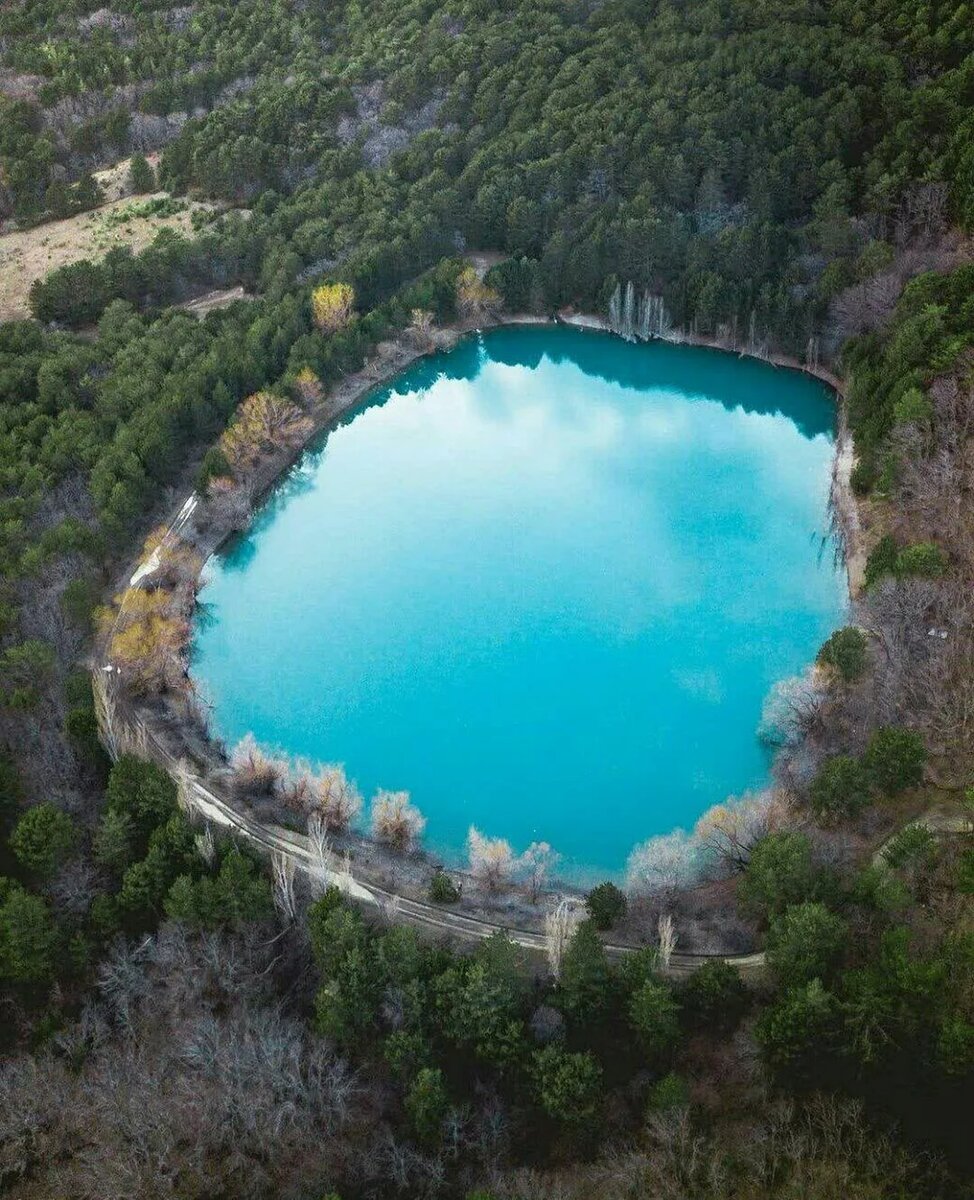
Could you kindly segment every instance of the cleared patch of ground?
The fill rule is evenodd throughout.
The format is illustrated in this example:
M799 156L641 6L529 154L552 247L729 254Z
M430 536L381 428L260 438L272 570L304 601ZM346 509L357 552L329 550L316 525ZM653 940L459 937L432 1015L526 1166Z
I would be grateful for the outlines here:
M131 158L126 158L108 168L93 173L95 179L102 188L105 196L105 203L109 204L133 195L129 180ZM157 168L161 156L156 153L147 155L147 160L153 169Z
M204 318L208 313L226 307L237 300L251 300L255 298L241 286L231 288L211 291L194 299L175 306L181 308L200 319Z
M28 300L31 284L55 269L82 259L98 260L109 250L117 246L130 246L135 252L149 245L161 228L174 229L186 234L192 234L191 215L197 209L212 211L215 206L191 201L169 201L166 193L160 192L147 197L119 199L86 213L0 236L0 321L29 316ZM109 184L117 188L126 186L127 172L119 163Z

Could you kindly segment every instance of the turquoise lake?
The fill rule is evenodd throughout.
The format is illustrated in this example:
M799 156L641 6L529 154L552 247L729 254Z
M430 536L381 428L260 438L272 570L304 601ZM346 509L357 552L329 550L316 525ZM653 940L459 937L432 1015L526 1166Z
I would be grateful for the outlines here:
M307 452L271 495L249 530L210 562L194 644L193 674L213 709L214 730L230 744L250 731L262 744L317 761L343 763L367 799L377 787L408 790L428 821L425 846L458 860L470 823L521 850L537 838L561 852L563 872L578 879L620 873L634 843L694 822L709 806L766 782L771 758L756 734L764 700L773 684L804 669L846 610L846 578L829 532L828 505L836 407L824 386L797 373L712 351L659 343L631 345L610 336L564 328L524 327L492 331L415 365Z

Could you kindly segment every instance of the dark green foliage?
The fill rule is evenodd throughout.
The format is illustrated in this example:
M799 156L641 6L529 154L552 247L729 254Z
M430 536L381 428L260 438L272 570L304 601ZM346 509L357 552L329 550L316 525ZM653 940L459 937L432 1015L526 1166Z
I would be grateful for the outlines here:
M772 920L766 943L767 962L784 987L797 987L817 978L827 981L834 970L846 944L848 933L845 922L821 903L811 902L790 907Z
M734 1029L746 1010L748 1002L748 991L737 969L723 960L713 960L705 963L693 972L679 990L678 997L681 1018L693 1028L728 1032Z
M0 652L0 703L12 709L33 709L39 701L42 691L53 675L54 665L54 652L48 644L38 639L32 638L10 646Z
M896 541L891 535L884 535L877 543L868 556L865 568L865 587L872 587L882 576L896 574L899 551Z
M116 873L121 873L131 863L134 851L136 830L133 818L126 810L108 808L103 814L94 838L93 849L95 860L101 866Z
M894 796L908 788L915 787L922 782L926 753L921 735L915 731L896 727L885 727L876 731L870 739L863 757L863 765L873 786L885 795Z
M650 1092L648 1104L649 1108L658 1112L672 1112L688 1108L690 1103L690 1095L688 1085L682 1077L674 1072L670 1072L654 1084Z
M772 1068L791 1071L798 1074L808 1069L815 1057L827 1053L835 1037L838 1015L835 997L824 988L818 978L785 992L766 1012L757 1023L756 1036L766 1061Z
M930 830L921 824L913 823L905 826L890 840L883 852L883 858L893 868L924 867L932 862L936 846L936 838Z
M118 903L121 911L134 928L147 927L162 914L166 895L172 885L180 875L198 873L201 863L196 849L193 831L183 815L177 811L151 832L145 857L133 863L124 873L118 895Z
M838 755L825 762L816 775L811 784L809 795L813 810L821 822L832 822L857 815L870 801L870 774L859 760L845 755Z
M591 920L586 920L579 925L562 958L557 999L559 1006L571 1020L583 1024L594 1022L606 1011L610 1001L610 972L604 949Z
M85 706L70 708L65 719L66 731L76 752L82 761L95 768L103 777L107 772L109 761L100 741L97 717L93 708Z
M93 611L100 599L100 590L96 582L89 578L79 578L69 582L62 593L61 606L66 616L80 629L90 633Z
M838 630L832 634L819 651L818 662L834 668L845 682L853 682L861 676L865 668L867 660L867 638L860 629L851 626Z
M914 576L928 578L937 578L946 573L948 566L948 560L944 551L933 542L922 542L906 546L899 551L896 563L896 573L901 576Z
M223 925L237 925L270 919L274 911L271 885L253 861L233 846L223 857L218 873L214 876L205 875L195 880L191 875L180 875L170 887L164 903L166 915L187 925L211 929Z
M461 889L445 871L437 871L431 878L428 891L430 902L442 904L453 904L459 902L461 895Z
M628 1016L637 1040L645 1054L652 1059L662 1058L673 1050L679 1038L679 1006L669 987L660 980L648 980L634 993L629 1003Z
M608 881L598 885L589 892L586 898L586 908L596 928L603 931L611 929L625 917L627 906L625 894L613 883Z
M749 863L738 887L738 901L743 910L762 920L768 920L791 905L814 899L821 886L821 877L812 860L810 841L803 833L791 831L767 835L753 849Z
M132 156L129 167L129 183L133 193L142 194L154 191L157 184L155 173L143 154L137 154Z
M122 755L112 767L106 790L106 803L109 810L124 813L130 817L138 837L147 841L150 833L177 812L176 786L168 774L156 765L129 755Z
M73 821L67 813L48 803L35 806L27 810L17 823L10 837L11 848L22 866L31 873L42 878L50 877L76 846L77 836Z
M424 1066L418 1072L406 1096L405 1107L411 1124L418 1138L422 1141L432 1144L439 1138L449 1106L449 1100L441 1070Z
M217 445L208 449L203 459L196 481L196 487L201 493L205 494L212 479L230 475L230 465L221 449Z
M47 982L53 975L56 955L59 943L59 933L45 901L8 880L0 879L0 978L18 984L29 984Z
M383 1050L384 1056L393 1074L405 1082L414 1078L420 1069L430 1064L432 1056L432 1048L428 1039L421 1033L400 1029L389 1034L384 1043Z
M534 1053L532 1061L532 1071L538 1100L545 1113L555 1120L568 1125L579 1126L587 1124L595 1117L600 1100L602 1071L594 1057L588 1053L571 1053L558 1046L550 1045Z

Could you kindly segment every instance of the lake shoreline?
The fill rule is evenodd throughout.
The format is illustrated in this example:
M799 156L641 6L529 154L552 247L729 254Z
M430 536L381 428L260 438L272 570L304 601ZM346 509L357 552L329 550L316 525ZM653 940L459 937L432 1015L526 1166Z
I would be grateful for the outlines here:
M436 331L429 343L421 346L404 337L377 347L375 357L360 371L346 377L310 410L312 426L302 444L285 454L277 454L259 465L251 481L254 507L259 503L315 440L346 418L374 392L380 390L418 360L453 348L463 339L501 326L565 326L605 333L613 332L601 317L565 311L556 315L509 314L473 321L457 322ZM365 833L355 833L342 841L355 855L356 875L369 882L390 886L412 900L422 895L420 876L428 873L431 856L422 856L414 863L394 860ZM178 761L185 757L199 764L208 785L225 770L225 755L219 743L192 719L187 706L165 701L165 725L176 734ZM173 537L187 537L202 558L201 575L209 558L240 531L205 523L206 501L194 491L176 510L176 518L167 523ZM771 365L800 370L831 386L838 399L837 421L840 431L833 473L833 491L836 515L855 511L855 501L848 483L852 464L851 443L843 439L842 383L828 372L806 369L803 365L780 356ZM531 908L512 899L483 895L467 872L450 865L451 872L463 878L475 912L514 915L523 924ZM744 353L706 338L676 338L671 341L769 361L764 355ZM566 881L552 879L548 890L578 895L579 889ZM151 575L142 564L124 580L136 585ZM96 670L110 670L106 648L102 645ZM159 706L148 704L141 715L151 721L159 715ZM849 569L849 539L842 540Z

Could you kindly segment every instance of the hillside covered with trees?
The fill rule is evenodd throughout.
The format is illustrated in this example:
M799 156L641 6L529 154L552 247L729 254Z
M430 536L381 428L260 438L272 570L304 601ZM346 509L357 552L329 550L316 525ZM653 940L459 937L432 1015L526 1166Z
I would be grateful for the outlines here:
M137 254L123 247L59 268L31 288L31 318L0 325L0 1191L18 1198L422 1197L716 1200L959 1197L970 1195L974 1041L974 608L970 438L974 420L974 15L967 3L909 4L902 0L605 0L271 0L12 2L0 8L0 236L99 206L94 172L129 157L133 191L218 202ZM497 934L475 949L431 944L395 917L369 920L337 891L273 872L255 852L189 819L166 772L127 754L112 764L101 745L88 667L95 638L121 638L133 691L189 706L183 662L195 592L192 546L121 620L119 575L176 498L196 485L227 530L247 523L261 470L284 462L314 427L326 398L355 372L380 374L390 345L426 353L442 328L570 307L609 318L629 284L674 333L828 369L843 380L865 580L850 623L822 648L816 686L792 697L772 808L731 807L703 832L721 905L765 954L764 970L746 979L721 960L674 978L664 918L706 903L669 876L628 899L611 883L594 890L545 964ZM296 781L252 756L242 767L268 806ZM650 944L622 958L605 952L610 931L640 919ZM441 871L429 877L429 903L458 904L456 881ZM231 287L245 295L200 316L186 304ZM392 796L388 842L419 829ZM478 255L494 264L482 283L468 265Z

